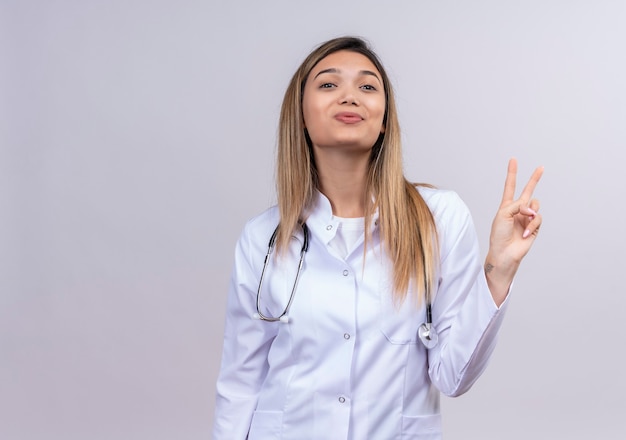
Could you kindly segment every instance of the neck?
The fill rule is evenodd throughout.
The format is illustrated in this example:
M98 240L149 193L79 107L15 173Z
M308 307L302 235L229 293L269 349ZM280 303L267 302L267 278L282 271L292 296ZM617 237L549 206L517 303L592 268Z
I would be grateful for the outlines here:
M316 165L318 173L320 190L330 201L334 215L346 218L363 217L365 213L366 187L366 179L369 160L369 150L366 154L353 152L349 153L335 150L327 150L322 152L318 150L315 155Z

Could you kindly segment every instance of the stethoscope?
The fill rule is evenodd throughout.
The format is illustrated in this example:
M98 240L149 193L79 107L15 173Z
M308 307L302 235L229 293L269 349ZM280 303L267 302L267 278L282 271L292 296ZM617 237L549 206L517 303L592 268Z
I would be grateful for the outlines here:
M308 250L309 240L309 230L305 222L300 223L303 233L303 241L300 254L297 272L293 283L288 302L281 314L277 317L264 315L261 311L261 292L265 273L272 253L274 248L279 226L277 226L270 238L266 255L264 261L256 297L256 307L257 313L254 314L254 318L268 322L276 322L289 323L289 311L295 295L303 264L305 255ZM425 293L426 297L426 321L420 325L418 332L418 336L426 348L430 349L437 345L438 341L438 335L432 324L432 305L428 288Z

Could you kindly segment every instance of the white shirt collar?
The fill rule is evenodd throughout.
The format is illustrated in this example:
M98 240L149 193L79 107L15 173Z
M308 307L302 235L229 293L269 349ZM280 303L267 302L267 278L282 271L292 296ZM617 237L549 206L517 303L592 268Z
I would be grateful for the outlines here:
M338 222L338 220L333 217L332 207L328 198L318 190L316 190L313 202L307 213L308 214L305 220L310 229L314 230L319 234L324 234L329 241L334 237ZM374 230L378 227L379 212L377 207L371 219Z

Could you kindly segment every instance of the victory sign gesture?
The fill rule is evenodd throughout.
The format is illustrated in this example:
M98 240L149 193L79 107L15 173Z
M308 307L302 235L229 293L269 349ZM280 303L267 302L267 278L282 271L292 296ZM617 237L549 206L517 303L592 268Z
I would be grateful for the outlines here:
M515 195L517 171L517 160L512 158L509 162L502 200L492 224L489 250L485 262L485 272L490 290L498 307L505 299L512 281L523 258L528 252L536 239L542 220L542 216L538 213L540 205L537 199L532 198L533 193L543 173L543 167L536 168L518 199L515 199Z

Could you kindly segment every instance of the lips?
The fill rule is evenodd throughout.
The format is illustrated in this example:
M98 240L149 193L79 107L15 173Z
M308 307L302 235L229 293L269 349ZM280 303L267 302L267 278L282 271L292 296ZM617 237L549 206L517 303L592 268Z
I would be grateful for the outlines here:
M335 119L341 122L348 124L354 124L362 121L363 119L359 114L351 112L342 112L335 115Z

